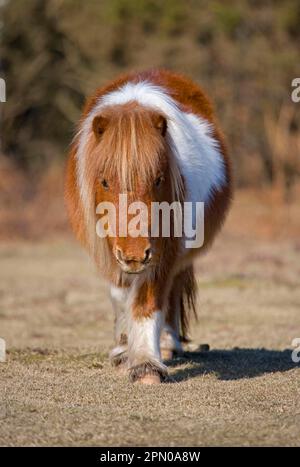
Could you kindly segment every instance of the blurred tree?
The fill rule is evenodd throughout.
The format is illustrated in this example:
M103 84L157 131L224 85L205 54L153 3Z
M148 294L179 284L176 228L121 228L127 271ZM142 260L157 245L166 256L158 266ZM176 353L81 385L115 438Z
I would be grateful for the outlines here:
M2 67L7 84L7 103L2 105L2 151L25 168L42 167L54 158L63 156L71 139L84 97L106 81L127 70L137 70L153 67L166 67L188 74L204 87L215 102L218 116L228 140L230 151L234 160L237 183L241 186L278 182L278 171L282 170L285 186L292 185L299 175L295 165L297 146L295 136L299 134L300 122L300 108L294 112L289 126L282 117L282 108L291 103L291 80L300 75L300 0L269 0L263 3L256 0L233 0L229 2L218 0L110 0L6 0L1 7L4 27L0 28ZM281 137L285 143L293 140L293 158L282 154L284 144L278 142ZM279 165L278 159L286 162Z
M68 144L72 136L71 125L78 116L84 97L78 78L77 66L89 66L88 61L68 36L60 27L58 18L59 12L51 9L51 3L38 0L31 0L27 2L17 0L13 2L8 2L3 9L4 27L2 37L1 53L3 70L7 85L7 104L3 108L2 133L2 151L14 158L23 168L36 168L59 155L60 148Z

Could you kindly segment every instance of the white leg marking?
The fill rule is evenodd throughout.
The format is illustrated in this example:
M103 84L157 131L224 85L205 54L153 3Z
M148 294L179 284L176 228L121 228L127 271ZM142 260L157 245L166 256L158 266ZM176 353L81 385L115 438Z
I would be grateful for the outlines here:
M161 347L162 351L163 349L172 351L176 351L179 353L183 352L182 351L182 346L180 341L176 332L172 327L167 324L165 324L165 325L162 332L161 341Z
M111 286L110 290L110 294L115 314L114 334L116 345L110 353L110 358L114 363L119 364L119 359L122 359L122 357L126 357L125 353L127 352L127 344L126 339L128 335L128 313L126 307L127 300L129 292L127 288L120 288L115 286Z
M123 334L128 335L128 323L127 300L129 292L128 289L111 286L110 290L110 294L113 306L115 313L115 340L117 344L120 344L121 335Z
M129 354L129 365L132 367L146 362L150 362L165 371L165 366L161 363L160 350L160 337L163 320L163 316L161 311L155 311L150 318L132 319L131 322L128 344Z

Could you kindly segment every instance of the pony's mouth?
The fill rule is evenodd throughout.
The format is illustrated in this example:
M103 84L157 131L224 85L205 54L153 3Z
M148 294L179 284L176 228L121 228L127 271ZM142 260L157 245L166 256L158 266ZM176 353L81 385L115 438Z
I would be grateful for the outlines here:
M143 272L147 268L147 264L139 263L135 265L131 265L125 264L118 260L117 261L121 268L123 272L127 273L128 274L139 274Z
M139 274L146 270L150 262L151 261L143 262L134 261L126 262L120 261L117 257L116 259L123 272L127 273L128 274Z

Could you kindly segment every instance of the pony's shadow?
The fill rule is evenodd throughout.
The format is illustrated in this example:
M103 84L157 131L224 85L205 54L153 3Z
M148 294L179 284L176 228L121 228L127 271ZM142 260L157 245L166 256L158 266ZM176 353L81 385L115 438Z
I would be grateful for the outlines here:
M292 361L292 350L286 349L281 351L277 350L270 350L263 348L252 349L244 348L234 348L230 350L218 350L186 352L181 356L166 362L169 367L176 367L176 371L172 372L169 382L173 383L182 381L206 374L215 374L219 380L236 380L244 378L251 378L268 373L279 372L284 372L300 366Z

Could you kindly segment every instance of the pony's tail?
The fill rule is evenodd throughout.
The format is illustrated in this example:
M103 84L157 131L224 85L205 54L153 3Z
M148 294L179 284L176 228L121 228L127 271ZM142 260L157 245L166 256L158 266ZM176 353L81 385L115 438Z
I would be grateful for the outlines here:
M193 316L197 320L196 304L196 300L197 290L196 283L193 266L188 267L182 275L183 281L182 287L182 292L180 302L180 327L181 331L180 340L183 342L189 342L190 340L188 334L190 321Z

